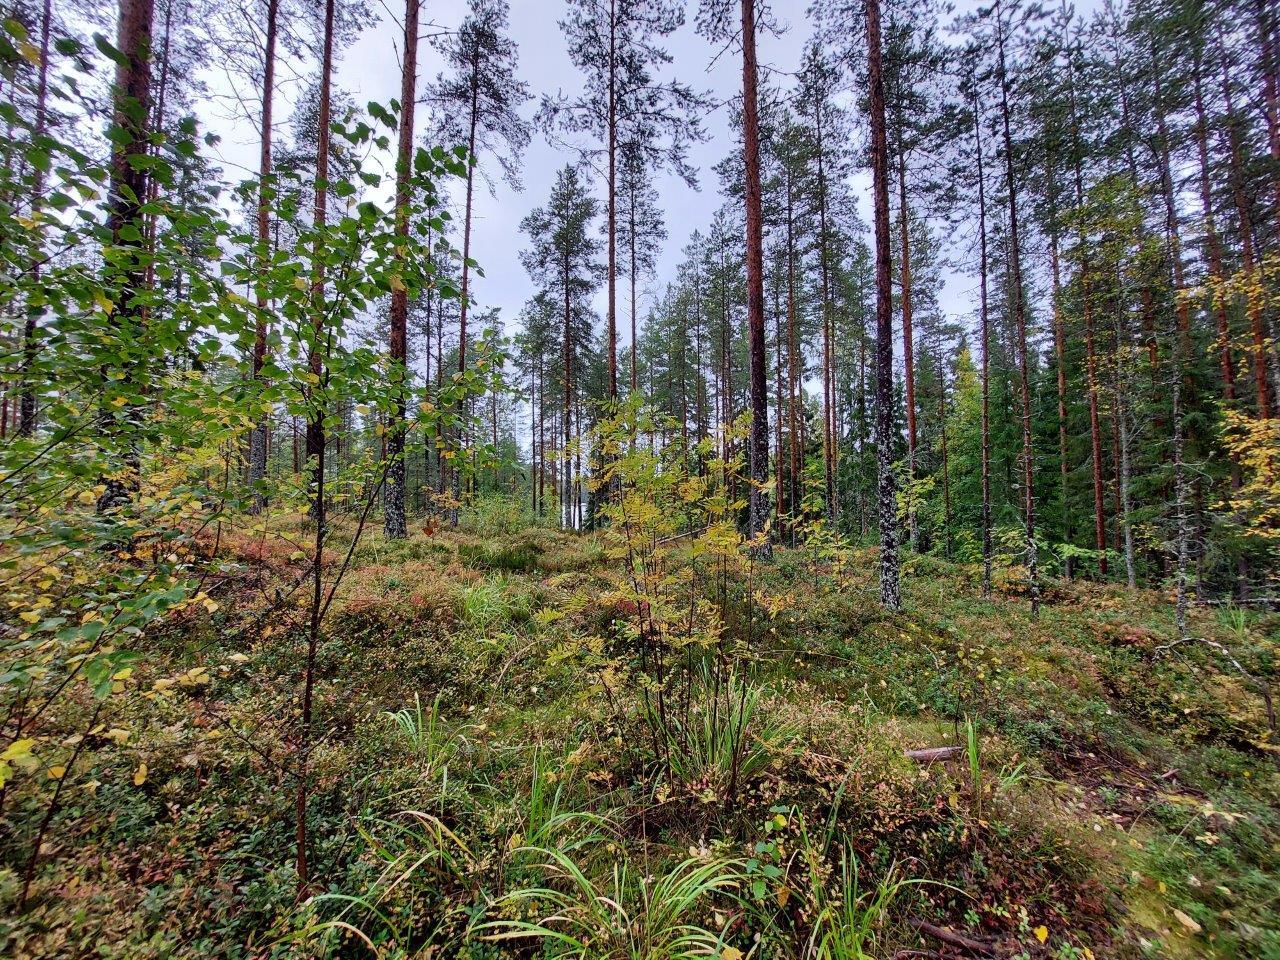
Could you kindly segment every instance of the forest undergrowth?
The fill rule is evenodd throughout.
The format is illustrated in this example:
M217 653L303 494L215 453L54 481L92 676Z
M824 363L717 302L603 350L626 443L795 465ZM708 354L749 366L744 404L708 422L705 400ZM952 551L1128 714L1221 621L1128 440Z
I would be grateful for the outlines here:
M1266 679L1275 677L1276 617L1207 606L1192 609L1192 640L1178 644L1168 597L1082 581L1054 583L1033 621L1018 568L997 569L993 596L982 598L978 567L912 557L903 613L886 614L877 600L874 553L819 536L760 563L712 519L697 536L653 537L658 517L618 519L603 533L553 531L512 501L494 497L465 511L458 529L431 525L398 542L365 532L329 611L317 655L309 823L312 881L300 904L292 861L294 794L289 762L304 608L263 602L293 590L307 566L289 544L309 523L295 514L215 537L228 573L144 635L136 667L116 674L106 713L88 685L76 685L34 729L41 742L83 742L70 772L6 756L0 952L13 957L717 957L1260 957L1280 955L1280 819L1275 745L1268 732ZM15 909L53 779L68 783L44 833L25 909ZM336 517L326 567L340 565L358 518ZM621 562L642 527L653 549ZM653 586L622 572L648 570Z

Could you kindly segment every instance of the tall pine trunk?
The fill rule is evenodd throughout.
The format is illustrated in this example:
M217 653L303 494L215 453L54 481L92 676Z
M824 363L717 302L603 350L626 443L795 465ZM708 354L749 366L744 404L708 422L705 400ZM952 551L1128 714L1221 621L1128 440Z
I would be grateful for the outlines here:
M394 393L392 419L387 435L388 442L384 502L384 531L387 538L396 539L407 537L405 510L405 445L407 426L407 394L408 390L407 335L408 294L404 283L394 286L391 294L389 347ZM416 94L418 29L420 0L406 0L400 119L397 159L395 229L401 251L407 249L409 230L410 185L413 165L414 113Z
M306 456L312 467L313 501L311 507L312 516L319 522L322 512L318 499L321 495L323 460L322 456L325 440L323 399L315 398L324 381L324 290L325 286L324 253L318 245L314 253L312 289L313 331L308 356L308 367L311 383L309 392L311 401L306 428ZM322 229L327 221L328 171L329 167L331 94L335 19L335 0L326 0L320 80L313 222L316 229Z
M562 498L563 526L573 529L572 503L571 498L572 484L570 475L569 452L571 443L572 379L571 300L570 283L570 267L567 259L563 266L563 395L563 416L562 431L563 445L561 453L562 467Z
M784 504L782 476L783 452L783 371L782 360L783 346L781 294L782 282L775 271L773 287L774 351L774 479L774 523L777 534L781 538L783 524Z
M986 217L985 182L981 133L981 114L979 101L976 90L973 96L974 124L978 190L979 238L981 373L981 534L983 565L982 590L984 597L990 597L992 582L993 541L992 535L990 465L991 455L989 405L989 366L990 338L988 273L989 265Z
M1249 320L1252 343L1252 369L1258 417L1268 420L1272 415L1267 373L1268 361L1263 299L1258 295L1262 285L1255 276L1255 260L1252 215L1245 189L1242 151L1238 126L1239 121L1235 112L1225 44L1219 27L1218 43L1220 51L1226 128L1224 136L1227 141L1229 180L1238 218L1238 228L1241 251L1241 264L1245 280L1245 298L1246 314Z
M637 248L636 225L636 195L638 187L633 181L629 191L629 257L630 327L631 391L636 392L638 385L637 329Z
M794 203L792 177L789 170L786 174L786 224L788 305L788 428L789 450L788 505L790 517L790 543L795 546L803 492L801 486L801 460L798 407L800 376L796 292L796 265L794 229Z
M1280 223L1280 93L1278 89L1273 10L1275 0L1255 0L1255 10L1259 43L1259 65L1263 83L1263 101L1266 119L1268 146L1272 164L1273 217Z
M1194 127L1198 159L1199 189L1204 222L1205 238L1210 279L1216 287L1224 278L1220 238L1217 231L1210 181L1208 151L1208 123L1204 105L1202 87L1202 63L1198 52L1193 65L1194 87L1194 101L1196 120ZM1213 306L1217 327L1219 356L1224 398L1229 403L1235 399L1235 371L1228 314L1224 297L1213 295Z
M616 290L617 264L616 245L617 197L616 172L618 110L617 99L617 0L609 0L609 38L608 61L607 122L607 350L608 400L615 400L617 396L617 297Z
M37 415L36 388L34 367L38 352L38 310L28 306L23 331L23 356L20 373L21 391L18 403L18 434L30 437L35 432ZM47 121L48 63L52 17L53 13L51 0L44 0L42 15L33 137L39 139L47 133ZM41 166L35 166L29 216L33 221L37 221L43 200L45 173ZM41 251L37 250L37 257L30 269L33 280L39 280ZM3 420L0 418L0 437L3 437Z
M113 335L127 341L138 338L145 319L145 308L138 301L145 288L146 270L136 241L125 238L145 235L145 225L142 205L149 188L145 165L135 162L146 154L149 140L150 95L154 9L152 0L120 0L116 47L120 52L112 95L113 116L112 123L117 135L112 139L107 226L113 249L132 248L117 260L125 265L113 279L113 296L118 305L111 319ZM111 450L113 456L120 455L127 475L106 478L96 506L100 513L129 502L138 486L139 452L133 439L118 437L121 418L132 418L136 412L128 408L118 412L104 407L102 432L105 436L120 443L122 449ZM131 365L122 371L126 383L135 383L144 372Z
M868 89L871 135L871 161L873 180L876 292L876 394L875 442L877 453L881 601L886 610L897 611L901 606L898 546L897 488L893 459L893 353L888 174L888 153L882 61L879 0L866 0L865 12L867 37Z
M1061 301L1061 283L1058 238L1055 230L1050 239L1050 254L1052 285L1052 308L1056 373L1060 479L1062 508L1063 537L1066 543L1071 544L1074 536L1069 499L1068 427L1067 420L1065 335L1065 319ZM1068 553L1064 561L1064 574L1068 580L1072 578L1073 572L1072 556Z
M1004 34L999 0L995 6L999 59L999 79L1009 215L1010 275L1013 297L1020 385L1020 407L1023 453L1024 512L1028 584L1033 616L1038 613L1040 594L1037 547L1035 534L1034 456L1031 420L1031 402L1028 363L1026 309L1022 276L1017 203L1018 191L1015 175L1008 95L1009 87Z
M907 470L908 482L914 482L916 471L917 447L917 420L916 411L912 314L909 224L906 180L907 174L906 153L902 132L902 121L899 117L898 156L898 179L900 240L900 288L904 358L904 380L908 451ZM917 517L914 508L908 508L908 540L914 550L918 539Z
M768 477L768 434L763 281L763 238L758 105L758 72L756 50L756 25L754 0L742 0L743 120L745 183L748 336L751 421L749 447L749 459L751 486L749 494L749 536L756 541L755 554L764 558L771 554L767 528L769 515L769 499L766 486Z
M270 199L271 195L273 107L279 0L267 0L259 162L259 186L256 221L260 271L265 275L270 257ZM265 497L261 485L266 473L269 417L264 411L250 434L249 481L251 492L251 513L259 513L265 505ZM269 305L264 284L256 299L255 336L252 357L251 376L260 384L267 351Z
M819 244L823 342L824 488L827 520L832 523L835 519L835 487L836 457L835 446L833 330L831 308L830 280L829 237L827 218L827 187L825 173L821 101L814 106L815 126L815 150L817 162L819 229L820 233Z

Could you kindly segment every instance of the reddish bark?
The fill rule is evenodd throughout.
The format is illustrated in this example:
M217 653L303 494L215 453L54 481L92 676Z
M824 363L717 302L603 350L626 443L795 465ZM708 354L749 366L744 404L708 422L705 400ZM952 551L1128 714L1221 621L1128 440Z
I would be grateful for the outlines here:
M765 486L768 476L768 437L763 284L763 253L758 104L758 70L756 52L756 26L754 0L742 0L743 96L748 334L751 422L749 447L750 475L752 483L749 498L750 536L754 538L765 534L769 509ZM767 537L757 552L767 554L769 550Z

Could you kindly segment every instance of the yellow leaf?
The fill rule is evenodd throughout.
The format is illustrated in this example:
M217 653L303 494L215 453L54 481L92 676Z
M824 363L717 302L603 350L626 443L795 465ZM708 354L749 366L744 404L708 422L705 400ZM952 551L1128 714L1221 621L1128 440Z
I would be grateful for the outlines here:
M25 622L30 624L34 624L38 622L40 618L38 613L31 611L27 611L20 614L20 618Z
M103 736L119 745L124 743L129 737L129 731L122 728L112 728Z
M1043 944L1047 941L1049 934L1048 928L1044 925L1040 925L1035 928L1033 932L1040 944Z
M31 773L37 763L36 759L31 753L31 749L35 742L33 738L22 738L11 744L0 754L0 786L4 785L10 778L14 767Z
M725 946L721 951L719 955L720 960L742 960L744 955L742 951L732 946Z
M148 773L148 768L146 762L140 763L133 776L133 782L135 786L140 786L146 781Z
M51 779L59 780L66 774L66 767L62 765L56 765L49 768L48 774Z

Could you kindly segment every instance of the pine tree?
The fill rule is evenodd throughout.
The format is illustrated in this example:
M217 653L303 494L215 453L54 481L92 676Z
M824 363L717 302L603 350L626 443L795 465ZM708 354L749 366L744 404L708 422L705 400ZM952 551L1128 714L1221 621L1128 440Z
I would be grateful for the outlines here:
M507 0L472 0L469 14L455 33L444 34L434 41L450 72L440 74L425 92L425 100L436 109L440 124L435 134L444 142L464 143L467 147L468 165L464 199L458 370L466 369L467 322L470 298L472 221L475 173L487 176L486 158L496 162L504 179L517 190L520 185L519 168L522 155L530 140L531 128L519 111L529 99L528 86L517 78L518 46L506 35L509 14Z
M116 256L104 258L115 275L107 279L115 302L122 306L112 314L113 334L127 342L145 320L145 258L137 246L145 228L144 202L149 190L147 167L136 161L146 154L150 135L154 0L119 0L116 48L119 52L112 92L112 143L107 208L107 228ZM136 489L140 453L130 437L118 438L125 417L134 416L130 410L119 414L106 408L103 417L103 434L118 447L110 452L120 458L123 471L105 479L97 504L100 513L127 505ZM146 377L148 370L126 369L126 379Z
M280 13L280 0L266 0L263 36L259 152L259 189L257 201L256 222L259 255L265 273L270 254L270 212L272 164L272 148L276 66ZM254 512L259 512L266 504L259 487L266 475L269 421L265 414L250 435L249 481ZM257 312L250 376L260 382L267 352L269 307L264 290L260 290L256 298Z
M1040 591L1036 535L1034 479L1034 449L1032 439L1032 414L1028 355L1027 312L1021 262L1022 253L1019 239L1018 182L1015 171L1014 145L1011 132L1010 79L1008 65L1007 37L1000 0L996 0L992 13L995 19L994 27L998 56L996 77L998 86L1008 209L1010 290L1016 327L1016 347L1019 377L1020 416L1022 424L1022 437L1024 516L1026 536L1026 563L1033 616L1038 611Z
M21 386L18 415L18 435L29 437L35 433L37 418L37 387L33 370L38 352L38 310L28 307L23 327L23 351L20 371ZM41 15L36 88L32 134L34 140L43 137L48 130L48 71L53 15L52 0L44 0ZM42 165L37 165L31 192L30 215L33 221L38 217L44 191L45 173ZM39 281L40 263L37 259L30 267L33 281ZM7 403L5 413L0 415L0 436L3 435L7 413Z
M607 283L606 334L607 398L617 397L617 293L618 175L619 159L624 148L634 152L633 159L653 172L666 165L690 179L693 175L685 160L689 142L701 138L700 115L705 103L702 96L676 80L661 81L656 74L672 59L660 43L683 24L683 8L672 0L569 0L566 16L559 22L569 44L570 59L585 76L585 89L579 97L544 97L538 120L552 134L586 134L593 143L576 145L583 160L594 161L603 153L606 191Z
M625 260L623 271L629 282L630 350L630 385L633 392L638 390L637 323L637 288L642 278L653 274L662 242L668 237L657 191L651 184L651 172L645 164L641 150L632 143L622 148L619 169L619 192L621 199L621 214L617 229L617 241L624 252Z
M572 468L568 459L574 447L575 431L581 435L585 386L589 381L591 358L594 348L592 331L595 317L590 301L602 281L602 269L598 260L599 244L593 230L598 203L587 191L580 168L568 164L559 172L546 205L534 210L522 221L521 228L529 237L531 246L521 254L521 260L541 294L556 303L560 318L560 345L561 357L559 389L561 396L561 522L574 530L583 524L580 466Z
M389 345L390 375L396 386L387 439L384 503L384 529L388 540L407 537L405 510L405 434L407 429L408 355L407 342L408 290L402 280L391 292ZM420 0L406 0L404 27L404 42L395 189L395 226L401 252L408 246L409 229L410 181L412 177L414 126L414 111L417 95L417 59ZM402 252L398 256L403 260L406 254Z
M832 146L847 143L850 133L846 117L836 101L841 78L820 45L810 44L806 49L795 96L797 112L807 123L809 136L808 151L812 165L813 191L817 215L817 248L821 301L823 392L823 454L824 496L828 521L836 520L837 428L833 284L835 227L831 210L833 187L837 191L851 173L845 151Z
M887 610L896 611L901 607L899 579L897 495L892 453L893 403L892 373L893 354L888 185L889 176L887 127L882 59L879 0L865 0L868 106L870 117L876 271L876 421L875 436L878 471L878 508L880 535L880 583L882 603Z

